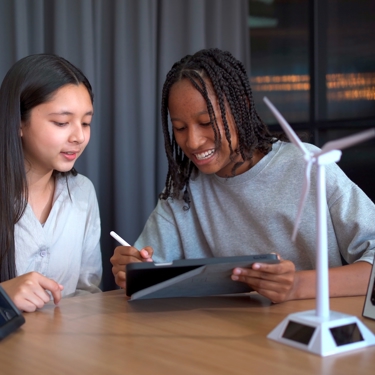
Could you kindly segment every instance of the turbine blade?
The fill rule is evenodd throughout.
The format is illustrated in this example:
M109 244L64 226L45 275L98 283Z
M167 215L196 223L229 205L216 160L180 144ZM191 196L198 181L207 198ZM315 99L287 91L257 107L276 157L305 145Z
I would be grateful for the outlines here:
M272 103L271 103L267 97L262 98L266 104L272 112L287 135L290 141L300 149L304 154L309 156L310 158L310 154L309 152L298 137L294 131L288 123Z
M317 155L321 154L326 153L332 150L341 150L349 147L369 139L375 137L375 128L373 128L368 130L360 132L356 134L349 136L336 140L328 142L323 146L321 150Z
M310 189L310 174L313 162L313 159L309 159L306 164L303 188L302 195L299 204L298 211L293 231L292 237L292 241L294 242L296 238L297 233L301 219L302 214L306 199Z

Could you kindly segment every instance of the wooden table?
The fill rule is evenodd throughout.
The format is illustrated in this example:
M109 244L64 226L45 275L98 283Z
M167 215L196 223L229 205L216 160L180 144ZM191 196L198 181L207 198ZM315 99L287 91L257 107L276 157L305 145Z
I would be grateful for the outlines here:
M169 375L192 374L196 375L215 374L286 374L290 375L317 374L373 374L375 370L375 346L326 357L322 357L267 339L267 334L291 312L315 309L315 300L292 301L275 305L255 293L251 297L245 296L151 300L128 302L122 290L108 292L61 300L59 307L49 304L39 311L25 314L26 322L19 330L0 342L0 375L26 374L39 375L91 374L151 375L158 374ZM330 309L358 316L375 333L375 321L361 316L365 297L331 298Z

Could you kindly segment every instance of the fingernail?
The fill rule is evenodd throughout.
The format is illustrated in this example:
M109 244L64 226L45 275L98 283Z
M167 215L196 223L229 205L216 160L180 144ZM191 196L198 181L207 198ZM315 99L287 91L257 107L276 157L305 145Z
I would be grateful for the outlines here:
M236 281L240 278L238 276L232 275L231 278L233 281Z
M255 269L259 269L260 268L260 264L256 263L252 265L254 266L251 268Z

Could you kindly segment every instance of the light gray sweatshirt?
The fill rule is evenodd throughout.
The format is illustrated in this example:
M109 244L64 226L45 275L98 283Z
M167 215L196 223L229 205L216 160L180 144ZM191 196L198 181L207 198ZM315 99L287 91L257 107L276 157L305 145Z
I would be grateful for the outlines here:
M145 227L134 246L139 249L145 246L152 246L154 250L153 260L158 263L184 258L217 257L277 252L285 259L291 260L295 265L297 270L315 269L316 229L316 170L313 165L311 176L311 187L306 202L295 243L291 242L291 237L301 196L305 165L301 152L292 144L279 141L273 145L273 150L248 171L233 178L221 178L216 175L207 175L199 173L190 180L190 190L191 202L189 210L184 210L185 202L181 199L160 200L146 223ZM358 186L353 183L336 164L331 164L326 167L328 240L329 267L333 267L348 263L360 260L372 263L375 249L375 205ZM315 146L306 143L307 149L316 150Z

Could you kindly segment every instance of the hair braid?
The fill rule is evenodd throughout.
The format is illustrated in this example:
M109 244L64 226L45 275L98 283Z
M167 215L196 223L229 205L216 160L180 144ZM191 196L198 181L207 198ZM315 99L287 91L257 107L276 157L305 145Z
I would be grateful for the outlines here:
M218 102L225 137L229 146L231 157L235 158L236 154L240 154L244 161L235 163L231 173L234 177L237 168L245 161L251 160L255 149L266 155L272 148L272 144L276 141L256 111L249 79L244 65L229 52L213 48L199 51L193 55L188 55L174 64L166 77L162 90L161 113L166 155L168 160L168 171L166 180L165 189L160 195L161 199L182 197L189 207L190 199L188 190L190 177L197 168L183 152L176 142L173 132L169 131L168 112L168 100L171 88L175 83L187 78L205 100L215 138L215 143L218 147L222 141L214 109L210 99L208 90L212 90ZM228 115L233 117L237 132L238 140L238 146L237 150L232 149L230 128L227 120Z

